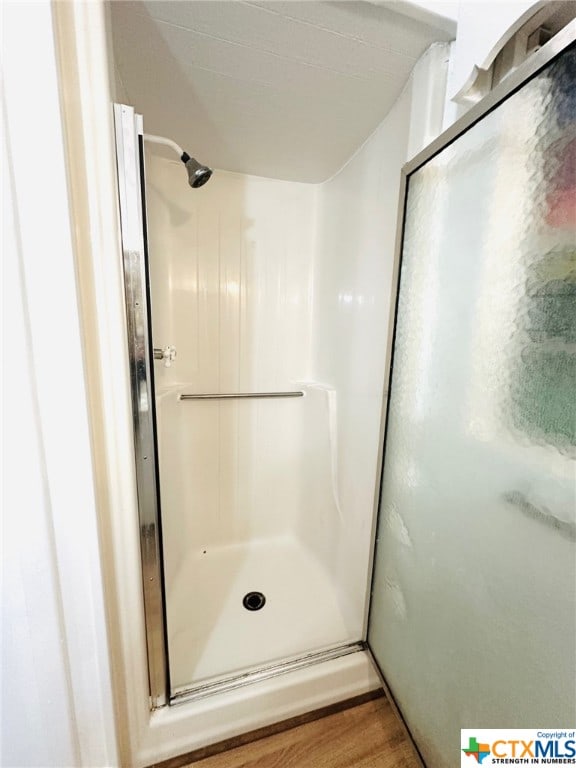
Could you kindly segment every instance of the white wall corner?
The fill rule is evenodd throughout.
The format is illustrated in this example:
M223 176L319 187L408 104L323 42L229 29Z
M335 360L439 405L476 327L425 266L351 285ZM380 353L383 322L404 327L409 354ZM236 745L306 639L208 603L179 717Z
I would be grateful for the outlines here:
M439 135L443 129L444 111L446 96L446 90L451 47L452 43L434 43L418 61L412 73L411 112L407 160L413 157Z

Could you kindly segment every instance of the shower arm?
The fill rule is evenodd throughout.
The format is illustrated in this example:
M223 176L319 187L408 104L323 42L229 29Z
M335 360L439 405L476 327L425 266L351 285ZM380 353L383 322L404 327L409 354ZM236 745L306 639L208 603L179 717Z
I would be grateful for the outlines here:
M175 142L170 139L156 135L144 134L143 135L144 140L155 143L167 146L174 150L185 163L184 157L189 158L188 154Z
M188 174L188 180L191 187L196 188L203 186L209 180L212 175L212 169L200 163L180 147L177 143L170 139L160 136L147 134L143 134L143 139L149 142L160 144L168 147L177 153L185 166Z

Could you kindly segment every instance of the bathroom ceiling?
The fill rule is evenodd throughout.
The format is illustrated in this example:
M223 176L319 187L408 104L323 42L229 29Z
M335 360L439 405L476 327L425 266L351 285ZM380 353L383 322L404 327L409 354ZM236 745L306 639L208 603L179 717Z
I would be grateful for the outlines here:
M114 0L109 4L117 84L120 97L144 115L145 132L168 136L201 161L220 169L290 180L320 182L336 173L383 119L399 95L417 59L432 42L454 39L455 21L403 2L276 0L244 2L240 0L194 0L125 2Z

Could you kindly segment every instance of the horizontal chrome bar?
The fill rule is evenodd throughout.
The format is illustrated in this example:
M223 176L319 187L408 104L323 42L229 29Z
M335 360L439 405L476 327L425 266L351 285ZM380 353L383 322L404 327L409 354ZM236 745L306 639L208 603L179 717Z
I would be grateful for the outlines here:
M304 397L304 391L288 391L286 392L272 392L250 393L226 393L220 394L216 393L202 394L181 394L179 397L180 400L209 400L232 399L249 399L272 398L283 398Z

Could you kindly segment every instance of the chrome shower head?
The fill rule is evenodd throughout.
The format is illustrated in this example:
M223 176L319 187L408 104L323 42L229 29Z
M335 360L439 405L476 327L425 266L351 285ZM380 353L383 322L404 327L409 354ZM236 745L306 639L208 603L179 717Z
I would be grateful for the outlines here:
M212 170L208 167L199 163L195 158L191 158L185 151L180 158L185 165L188 173L190 187L198 188L204 185L210 178L212 174Z
M181 161L185 164L188 174L190 187L198 188L204 185L210 178L213 172L210 168L199 163L195 158L191 158L177 143L164 137L147 134L142 135L145 140L167 146L174 150L180 157Z

